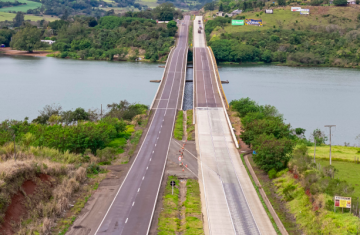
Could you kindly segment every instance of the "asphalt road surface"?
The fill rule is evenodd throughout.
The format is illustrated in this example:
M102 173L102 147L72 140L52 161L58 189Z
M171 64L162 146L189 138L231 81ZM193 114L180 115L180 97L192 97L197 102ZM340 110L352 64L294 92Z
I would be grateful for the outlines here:
M159 100L153 110L155 113L143 143L127 175L96 232L96 234L115 234L134 235L138 234L143 235L148 233L156 203L160 186L164 171L168 152L173 131L173 127L177 110L181 108L178 100L182 98L181 89L181 85L185 80L186 52L187 48L189 16L185 16L183 23L178 25L179 29L179 37L177 45L168 61L168 69L163 80L164 86L161 91Z

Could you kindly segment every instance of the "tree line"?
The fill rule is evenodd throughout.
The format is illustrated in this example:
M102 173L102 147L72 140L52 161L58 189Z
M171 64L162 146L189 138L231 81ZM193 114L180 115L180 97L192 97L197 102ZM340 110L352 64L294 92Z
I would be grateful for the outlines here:
M359 29L350 29L346 31L340 31L335 27L333 28L329 27L325 28L318 27L315 32L311 30L311 26L306 30L289 30L278 28L260 31L244 32L237 32L229 34L223 34L210 37L210 35L216 27L224 27L230 23L230 18L217 17L206 24L205 30L208 41L214 52L215 57L218 62L256 62L261 61L266 63L275 62L285 63L289 65L316 66L332 66L349 67L356 66L360 61L360 38Z

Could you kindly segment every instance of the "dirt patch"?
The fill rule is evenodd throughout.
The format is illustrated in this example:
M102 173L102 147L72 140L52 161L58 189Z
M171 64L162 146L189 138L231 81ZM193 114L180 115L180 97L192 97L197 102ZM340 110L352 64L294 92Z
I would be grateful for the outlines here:
M30 209L26 207L27 200L36 194L37 190L41 187L36 183L36 179L34 180L25 180L16 194L11 197L11 202L6 210L2 225L0 225L0 234L5 234L7 235L14 234L16 229L16 225L20 223L22 219L26 217L28 213L28 209ZM42 182L47 182L47 185L51 186L51 177L45 174L41 174L36 178Z
M30 53L26 51L13 50L10 48L0 48L0 52L3 54L8 55L13 55L30 56L41 57L45 57L49 54L50 54L49 52L41 51L35 51L31 53Z

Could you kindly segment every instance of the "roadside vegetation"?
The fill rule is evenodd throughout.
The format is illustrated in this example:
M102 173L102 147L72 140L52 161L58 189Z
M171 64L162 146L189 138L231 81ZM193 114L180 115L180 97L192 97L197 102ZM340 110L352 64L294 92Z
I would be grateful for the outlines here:
M139 104L131 104L125 101L118 103L109 104L107 112L101 116L98 110L85 110L81 108L65 111L59 105L49 105L40 111L40 115L30 123L27 118L23 121L5 120L0 125L0 228L7 233L24 233L30 231L35 234L41 234L56 233L65 234L91 195L97 188L101 180L105 177L106 169L103 165L110 165L115 159L117 164L127 163L133 154L142 134L142 130L147 123L147 106Z
M181 186L186 188L180 191L180 184L184 184L184 182L180 182L176 176L168 176L167 182L163 198L162 207L163 208L160 214L158 222L158 235L172 234L195 235L200 235L204 234L203 229L202 215L201 211L200 190L197 180L191 179L186 179L186 185ZM172 187L170 184L171 181L175 181L176 185L174 186L174 190L172 195Z
M195 140L195 125L193 123L193 110L191 109L186 111L187 115L186 114L187 118L186 123L187 128L186 133L187 131L187 140Z
M273 14L265 14L263 9L262 2L246 1L241 3L231 2L221 2L225 12L230 12L236 8L243 9L243 13L232 17L221 17L211 18L215 11L210 11L206 14L209 18L206 24L205 30L208 43L211 47L218 62L224 62L239 63L248 62L275 63L292 66L323 66L346 67L359 67L360 59L360 52L358 49L360 44L360 40L358 27L360 18L360 14L357 7L305 6L310 3L300 4L302 8L310 9L310 15L305 16L298 13L300 12L291 12L290 7L265 6L269 8L273 9ZM262 19L263 25L262 27L248 25L240 26L231 26L231 19ZM225 5L231 6L225 10ZM296 3L290 5L296 7ZM219 9L218 5L213 9Z
M177 115L175 123L174 132L174 138L178 140L182 140L184 135L184 121L183 119L184 115L182 110L180 110Z
M239 100L235 100L230 103L231 109L237 111L241 121L242 130L240 138L256 152L250 160L254 166L257 175L265 191L287 230L293 234L358 234L360 226L360 212L359 208L360 200L360 193L358 185L360 164L353 159L360 149L355 147L337 146L334 151L342 157L335 158L330 167L328 159L324 160L325 149L330 146L323 146L327 138L319 129L313 131L311 140L315 139L320 153L315 159L311 156L315 144L305 138L305 129L300 128L292 129L290 125L283 122L283 118L276 108L268 105L262 106L246 97ZM348 197L352 197L352 208L341 211L340 207L334 211L334 195ZM344 161L335 161L340 158Z

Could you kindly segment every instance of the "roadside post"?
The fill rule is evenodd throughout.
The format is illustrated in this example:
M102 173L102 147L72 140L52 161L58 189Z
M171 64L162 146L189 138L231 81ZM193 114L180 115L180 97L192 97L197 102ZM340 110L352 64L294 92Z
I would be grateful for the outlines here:
M172 187L172 196L173 194L173 188L176 184L175 181L171 181L170 184Z

